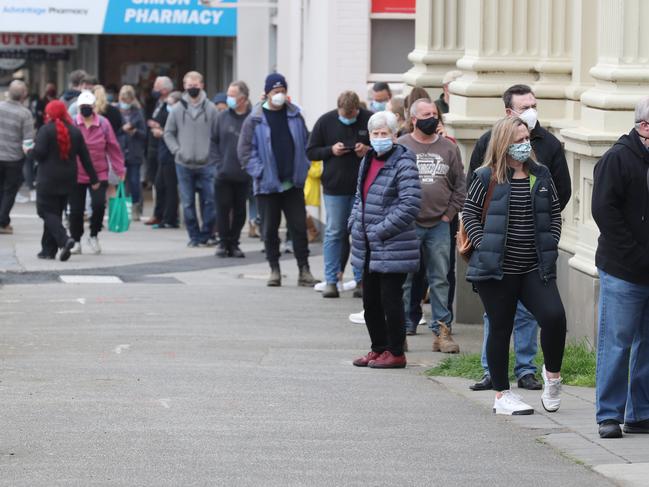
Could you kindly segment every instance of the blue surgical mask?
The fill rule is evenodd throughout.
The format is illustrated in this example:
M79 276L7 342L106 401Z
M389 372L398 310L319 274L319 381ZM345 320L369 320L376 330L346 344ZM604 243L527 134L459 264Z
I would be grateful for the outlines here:
M530 156L532 148L530 142L529 141L525 142L512 144L508 147L508 154L514 159L520 162L525 162Z
M373 100L371 103L371 107L372 111L377 112L383 111L386 109L387 103L388 102L378 102Z
M235 109L237 104L236 99L235 97L227 96L226 101L227 106L231 109Z
M119 108L122 110L128 110L131 108L131 104L123 102L119 102Z
M356 123L357 119L356 117L352 118L347 118L340 115L339 114L338 118L341 123L348 126L353 124Z
M375 138L370 141L373 148L377 154L382 154L389 151L394 145L392 138Z

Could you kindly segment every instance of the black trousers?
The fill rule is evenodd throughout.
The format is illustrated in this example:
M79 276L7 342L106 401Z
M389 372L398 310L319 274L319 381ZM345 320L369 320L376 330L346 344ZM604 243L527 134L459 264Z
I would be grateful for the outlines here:
M18 161L0 161L0 227L7 227L10 223L10 213L15 201L16 196L23 181L23 160Z
M564 309L555 280L543 282L537 270L523 274L506 274L501 281L493 280L477 282L475 284L488 316L490 324L486 351L488 365L494 389L500 391L509 389L508 365L510 343L517 303L519 299L523 304L535 317L541 329L541 346L543 351L546 369L550 372L560 372L566 340L566 318Z
M217 228L220 240L220 245L227 248L238 246L240 242L240 235L243 227L246 221L246 204L249 192L249 182L236 182L216 180L215 185L215 191L217 207Z
M63 247L69 238L67 233L62 223L62 215L67 203L68 199L67 195L49 194L37 190L37 199L36 206L38 215L44 222L43 233L41 241L42 253L55 258L58 249Z
M71 237L78 242L81 238L84 232L84 222L83 218L84 214L86 199L86 194L88 190L90 191L92 214L90 221L90 237L96 237L102 228L106 205L106 192L108 185L108 181L102 181L98 189L94 191L89 184L76 184L69 196L70 214L70 229Z
M281 214L284 213L292 240L295 257L299 267L308 265L308 245L306 229L306 213L303 190L295 187L280 193L264 194L256 195L262 222L262 232L267 260L272 268L279 267L280 247L280 241L278 232L281 221Z
M154 216L162 223L175 226L178 225L178 206L179 202L178 189L178 183L175 164L164 164L158 164L155 180L155 199Z
M408 274L402 273L380 273L370 272L366 264L363 274L363 300L365 321L371 341L371 348L373 352L381 353L386 350L397 356L404 354L403 347L405 339L403 293L402 287ZM369 258L365 260L369 262Z

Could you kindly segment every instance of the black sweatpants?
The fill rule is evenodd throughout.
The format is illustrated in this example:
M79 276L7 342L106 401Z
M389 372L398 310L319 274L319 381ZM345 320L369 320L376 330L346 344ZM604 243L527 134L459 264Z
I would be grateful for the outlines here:
M10 213L15 201L16 196L23 181L23 160L19 161L0 161L0 227L7 227L10 223Z
M67 233L62 223L62 215L67 203L68 199L67 195L49 194L37 190L37 199L36 206L38 215L43 221L44 225L42 239L41 238L42 253L48 256L55 257L58 249L63 247L69 238Z
M84 222L83 218L84 214L86 199L86 193L89 189L91 200L92 215L90 219L90 237L96 237L102 228L106 205L106 193L108 185L108 181L102 181L98 189L94 191L89 184L76 184L69 196L70 214L70 232L73 239L78 242L81 238L84 232Z
M262 232L267 260L272 268L279 267L280 247L280 241L278 232L281 221L281 214L284 213L292 240L294 253L299 267L308 265L308 245L306 229L306 213L303 189L294 187L281 193L263 194L256 195L262 222Z
M502 280L492 280L477 282L475 284L486 311L490 324L486 350L488 366L494 389L500 391L509 389L508 365L510 343L517 303L520 300L536 319L541 329L541 346L543 351L546 369L550 372L560 372L562 363L566 336L566 318L564 309L555 280L544 282L537 271L532 271L525 274L505 274Z
M178 188L178 184L175 164L163 163L159 163L157 167L157 172L155 180L155 199L154 216L162 223L174 226L178 225L178 207L179 203Z
M249 182L235 182L220 180L217 179L215 183L215 191L217 207L217 228L220 240L220 245L227 248L231 248L239 245L241 232L246 220L246 204L249 192Z
M404 355L403 345L405 340L403 293L402 289L407 273L382 273L370 272L366 264L363 274L363 300L365 321L371 341L371 348L373 352L381 353L386 350L397 356ZM369 257L365 260L369 263Z

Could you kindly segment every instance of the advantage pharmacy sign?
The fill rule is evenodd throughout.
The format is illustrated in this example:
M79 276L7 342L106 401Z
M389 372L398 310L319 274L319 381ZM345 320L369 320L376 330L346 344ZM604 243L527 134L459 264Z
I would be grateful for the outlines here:
M236 36L237 12L235 0L40 0L0 0L0 32L99 34L166 35L175 36Z

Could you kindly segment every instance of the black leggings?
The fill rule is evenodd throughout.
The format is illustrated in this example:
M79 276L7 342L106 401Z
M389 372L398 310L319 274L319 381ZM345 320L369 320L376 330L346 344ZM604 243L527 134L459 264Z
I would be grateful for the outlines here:
M494 389L500 391L509 389L508 370L509 348L517 303L519 299L523 304L535 317L541 329L541 345L544 355L546 369L550 372L560 372L566 339L566 317L555 279L543 283L537 270L523 274L505 274L502 280L492 280L477 282L475 284L488 316L490 324L487 340L487 361Z

